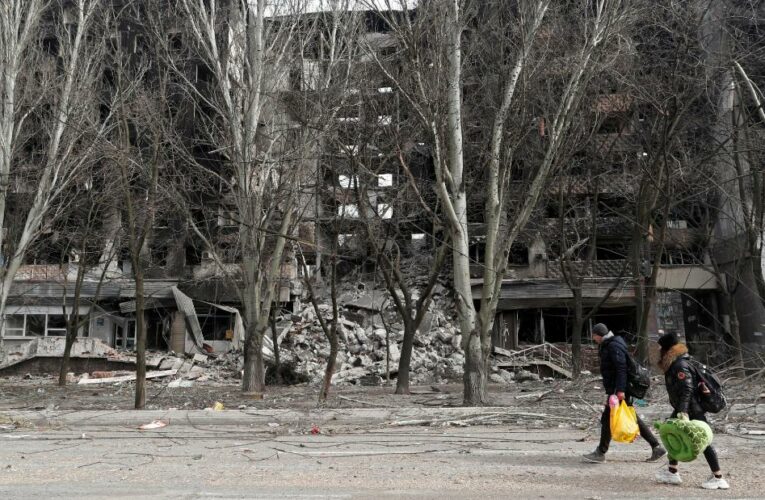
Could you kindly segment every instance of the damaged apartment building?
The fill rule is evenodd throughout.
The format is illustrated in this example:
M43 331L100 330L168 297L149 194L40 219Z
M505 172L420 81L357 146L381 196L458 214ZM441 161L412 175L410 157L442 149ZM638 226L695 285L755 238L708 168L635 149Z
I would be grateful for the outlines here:
M223 352L241 348L244 335L241 299L231 278L240 264L235 242L238 236L236 208L226 187L207 184L197 213L217 248L219 261L190 230L181 213L172 209L158 210L141 256L144 260L144 315L147 332L147 348L180 352ZM117 349L134 350L136 341L136 287L130 254L116 234L125 231L125 214L116 209L102 217L103 232L115 234L102 245L97 266L82 264L76 243L67 238L66 228L52 227L41 234L15 277L8 301L2 332L5 350L13 361L38 354L61 355L68 317L75 311L79 314L78 339L95 339ZM342 274L363 260L358 229L358 201L351 197L362 176L349 159L359 148L360 137L370 130L363 125L369 120L380 126L392 126L398 101L389 84L375 83L358 90L337 117L341 134L316 163L315 182L306 184L311 192L302 200L306 212L294 230L310 272L323 267L321 248L331 248L329 241L336 240L349 258L337 263ZM272 72L285 75L274 84L273 108L265 111L263 121L288 123L289 128L299 123L289 115L300 111L299 101L312 98L322 62L317 44L307 43L301 58L287 71ZM300 312L303 289L297 257L289 248L282 264L276 300L280 317ZM108 50L143 55L150 37L141 21L141 3L130 4L135 13L109 36ZM395 188L398 171L380 163L380 171L364 179L374 181L368 195L388 220L392 215L392 206L384 201ZM379 50L382 57L390 56L391 42L381 18L373 12L361 13L360 31L356 35ZM212 77L209 70L188 51L182 60L188 77L203 90ZM187 137L196 137L201 119L196 114L209 112L202 97L189 111L184 127ZM58 53L53 21L47 19L46 34L41 43L48 59L55 66ZM167 28L168 47L180 53L188 39L180 29ZM108 65L103 74L104 91L108 98L115 75ZM198 163L221 161L221 156L200 150ZM33 192L17 184L11 196L23 197ZM379 153L372 145L360 153L376 159ZM81 285L77 285L80 266L86 266ZM111 112L103 103L99 112L102 118ZM359 60L359 66L373 67L371 60ZM84 184L76 189L99 189ZM64 21L71 12L64 8Z
M701 353L712 352L725 335L730 315L722 301L718 274L709 259L709 240L705 223L704 201L692 197L672 208L663 228L650 228L636 245L633 227L628 221L639 189L635 180L645 154L639 141L646 114L628 93L611 89L585 98L600 124L592 141L572 157L570 166L551 179L531 222L510 251L509 270L502 285L495 326L494 345L509 350L546 343L567 345L572 339L574 297L572 280L580 281L582 306L586 313L596 308L588 323L605 322L613 331L633 335L637 328L637 282L646 284L661 245L656 282L656 298L648 315L648 334L654 339L660 330L677 333ZM412 137L403 142L391 132L407 106L392 84L376 70L376 60L369 58L356 61L362 79L336 115L337 135L322 152L312 180L303 186L307 191L302 218L295 231L303 256L287 251L282 269L277 303L284 314L299 313L304 295L300 258L305 258L310 273L326 273L328 265L336 266L338 277L373 272L374 264L365 227L364 206L371 207L380 229L397 242L405 257L432 253L437 228L420 207L419 197L435 206L433 162L426 138ZM242 308L235 286L178 215L170 211L157 219L146 249L145 292L148 348L181 352L223 352L239 348L243 339ZM2 335L8 350L21 352L33 340L65 335L66 316L76 309L83 319L78 334L124 350L134 348L136 335L135 284L128 254L118 250L106 267L87 273L75 304L75 284L79 263L76 255L51 252L61 234L44 234L17 275L9 298ZM277 89L289 122L289 108L302 109L299 100L310 100L315 91L320 52L307 51ZM234 246L237 230L235 209L223 190L204 202L216 207L211 231L222 249ZM381 59L396 57L396 43L383 19L376 12L366 12L362 37ZM751 297L739 302L746 345L761 343L762 305ZM481 193L474 193L470 222L471 256L480 263L483 253ZM122 46L138 50L147 39L135 23L114 34ZM567 250L581 241L598 241L594 253L579 252L573 260L564 262ZM191 59L186 62L195 79L211 78L206 69ZM480 268L472 271L475 301L480 300ZM173 47L183 48L183 32L167 33ZM760 313L757 320L745 311L754 304ZM395 144L403 144L401 156L389 154ZM225 265L237 267L235 251ZM418 192L412 192L411 180L418 184ZM326 255L341 256L333 262Z

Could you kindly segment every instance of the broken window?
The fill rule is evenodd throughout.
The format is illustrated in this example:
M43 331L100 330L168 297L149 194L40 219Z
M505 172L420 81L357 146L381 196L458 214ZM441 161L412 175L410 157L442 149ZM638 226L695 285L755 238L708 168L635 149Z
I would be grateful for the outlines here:
M385 173L387 174L380 174L378 177L378 186L381 187L389 187L393 186L393 174L389 173Z
M391 219L393 215L393 209L391 205L387 204L377 204L377 213L380 218L385 219Z
M65 336L67 327L67 317L62 314L13 314L5 316L3 328L3 336L10 337L32 337L55 336ZM78 316L78 322L79 326L78 333L79 336L87 336L88 332L88 322L86 316Z
M346 246L351 242L355 235L352 233L349 233L345 234L338 234L337 239L338 237L338 245L341 247Z
M340 175L339 174L338 179L339 186L343 188L354 188L358 187L358 176Z
M214 341L232 340L233 336L234 324L233 320L234 316L230 314L220 314L210 313L208 314L198 314L203 337L205 340Z
M529 260L528 249L525 244L519 243L512 243L508 259L510 264L515 265L529 265Z
M44 315L34 314L36 315L26 315L26 321L25 336L45 336L46 320L46 316Z
M67 319L62 315L47 315L47 323L46 336L66 336Z
M359 210L357 204L345 204L338 206L338 216L342 217L355 218L359 218Z

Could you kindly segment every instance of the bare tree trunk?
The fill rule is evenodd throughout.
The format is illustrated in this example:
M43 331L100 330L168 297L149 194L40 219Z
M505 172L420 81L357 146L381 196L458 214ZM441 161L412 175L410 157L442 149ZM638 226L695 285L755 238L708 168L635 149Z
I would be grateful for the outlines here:
M584 326L583 303L582 291L580 287L574 289L574 327L572 333L572 375L575 380L580 376L582 368L582 355L581 351L582 341L582 331Z
M410 393L410 371L413 343L414 338L416 333L416 329L412 322L404 320L404 333L400 360L399 360L397 381L395 393L401 395Z
M335 328L331 328L333 333L329 335L330 351L321 388L320 399L323 402L327 400L331 387L332 378L334 374L336 366L338 350L338 336Z
M65 346L60 367L58 385L62 387L66 386L72 347L76 340L79 327L80 327L79 316L79 307L83 281L85 273L85 266L83 262L79 263L75 286L74 302L72 305L72 310L67 319L67 330L65 340ZM64 299L64 313L66 316L66 305Z
M738 369L743 375L744 364L743 349L740 332L740 323L736 308L736 302L734 294L727 292L726 297L728 302L730 322L730 333L734 343L734 359Z
M139 267L135 273L136 303L136 376L135 401L135 409L144 409L146 401L146 351L147 335L144 312L144 285L143 270Z
M271 324L272 338L274 354L274 366L275 380L278 385L283 383L281 371L280 354L280 350L278 342L278 338L276 318L276 309L272 306L271 313Z
M480 334L471 332L468 343L465 350L465 367L463 376L464 392L464 404L467 406L479 406L487 403L488 365L485 358L480 340Z
M257 331L257 323L253 321L248 321L245 330L244 365L244 372L243 376L242 389L245 394L262 394L265 390L264 367L264 362L262 352L262 332Z

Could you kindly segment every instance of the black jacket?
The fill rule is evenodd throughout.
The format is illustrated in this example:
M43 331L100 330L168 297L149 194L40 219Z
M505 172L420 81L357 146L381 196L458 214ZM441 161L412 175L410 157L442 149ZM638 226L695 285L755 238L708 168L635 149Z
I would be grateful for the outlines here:
M615 336L603 340L599 347L600 359L600 369L606 394L610 395L619 392L626 392L627 386L627 365L628 354L626 342L621 336Z
M704 414L696 395L696 373L691 363L691 358L687 352L687 348L683 344L678 344L663 354L660 362L665 371L665 382L670 404L676 412L686 413L690 415L700 415Z

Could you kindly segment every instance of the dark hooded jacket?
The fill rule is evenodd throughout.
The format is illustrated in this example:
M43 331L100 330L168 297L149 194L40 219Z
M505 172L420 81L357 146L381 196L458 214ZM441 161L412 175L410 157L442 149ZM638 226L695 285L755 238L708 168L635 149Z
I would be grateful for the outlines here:
M619 392L626 392L627 386L628 353L626 341L620 336L611 336L604 339L599 346L600 360L600 370L605 391L609 395Z
M683 344L676 344L667 350L662 352L659 362L660 368L665 372L665 382L670 404L676 412L686 413L693 416L705 414L696 395L696 372L691 363L691 359L687 347Z

